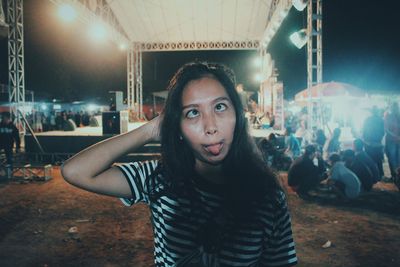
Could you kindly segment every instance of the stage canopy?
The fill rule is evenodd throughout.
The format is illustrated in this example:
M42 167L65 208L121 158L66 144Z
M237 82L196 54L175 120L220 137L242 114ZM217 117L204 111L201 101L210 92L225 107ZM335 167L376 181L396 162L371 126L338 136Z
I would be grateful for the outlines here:
M314 100L323 98L336 97L344 96L363 97L365 96L365 92L361 89L357 87L350 84L338 82L329 82L327 83L322 83L311 87L311 98ZM295 101L307 101L309 94L309 89L305 89L295 95Z
M146 43L181 43L186 42L193 45L193 50L197 49L212 41L213 46L201 47L206 49L237 48L256 48L253 44L263 41L268 33L266 30L270 29L272 35L286 16L288 10L291 6L291 1L285 0L278 1L274 0L199 0L106 0L116 17L123 30L131 42ZM222 47L222 42L229 42L232 47ZM278 10L284 10L279 14L275 14ZM221 47L215 47L215 43L221 45ZM276 25L269 25L272 21Z

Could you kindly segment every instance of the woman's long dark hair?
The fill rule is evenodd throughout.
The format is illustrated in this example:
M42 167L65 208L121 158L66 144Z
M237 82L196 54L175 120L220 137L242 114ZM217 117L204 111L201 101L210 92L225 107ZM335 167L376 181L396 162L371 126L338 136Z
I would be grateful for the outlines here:
M222 84L232 102L236 115L236 121L233 140L227 156L222 163L223 172L227 182L225 186L225 194L227 206L232 208L236 214L240 216L254 203L265 200L266 195L274 203L279 202L281 189L275 175L265 164L252 138L249 134L246 120L240 98L235 88L235 78L234 73L223 65L200 62L186 64L180 68L170 81L168 88L169 92L165 107L163 121L161 127L162 161L164 170L172 185L189 185L188 180L195 175L195 159L191 148L180 138L181 134L180 126L182 109L182 93L188 83L206 77L213 78Z

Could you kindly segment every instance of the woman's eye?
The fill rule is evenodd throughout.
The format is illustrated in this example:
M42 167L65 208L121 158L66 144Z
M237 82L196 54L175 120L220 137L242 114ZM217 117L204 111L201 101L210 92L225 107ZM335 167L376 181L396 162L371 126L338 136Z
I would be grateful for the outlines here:
M186 117L189 118L193 118L198 116L199 114L199 112L197 110L193 109L194 110L190 110L186 113Z
M227 109L227 105L223 103L218 103L215 107L216 111L223 111Z

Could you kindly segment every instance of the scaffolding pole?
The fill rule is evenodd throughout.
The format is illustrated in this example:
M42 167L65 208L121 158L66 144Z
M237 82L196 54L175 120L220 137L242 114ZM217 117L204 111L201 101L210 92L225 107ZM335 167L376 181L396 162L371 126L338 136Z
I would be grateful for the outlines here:
M11 105L11 115L21 134L25 134L26 131L24 122L22 123L24 115L25 93L24 66L24 49L23 26L23 0L7 0L7 21L9 26L8 39L8 60L9 82L9 101Z
M142 56L141 47L139 43L133 43L130 47L129 51L127 55L127 65L128 91L127 95L128 97L128 106L131 111L133 111L134 116L133 117L134 120L140 120L144 118L143 109L143 100L142 71Z
M320 112L319 104L317 102L316 110L314 110L314 105L313 105L311 88L317 84L322 83L322 0L309 0L307 10L307 34L308 38L307 47L307 77L308 99L308 125L307 127L310 131L314 125L314 122L318 122L318 119ZM318 118L312 118L314 114Z

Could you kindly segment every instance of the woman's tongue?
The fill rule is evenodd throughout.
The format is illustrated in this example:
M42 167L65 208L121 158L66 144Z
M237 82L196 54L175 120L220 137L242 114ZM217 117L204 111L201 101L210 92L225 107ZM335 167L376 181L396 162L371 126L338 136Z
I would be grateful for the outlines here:
M222 145L223 144L219 143L217 144L206 146L206 150L210 153L214 155L218 155L220 153L222 146Z

